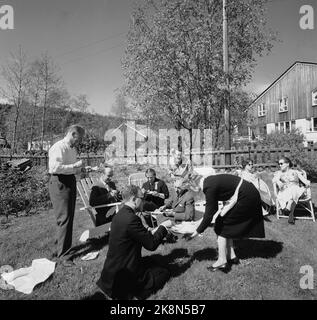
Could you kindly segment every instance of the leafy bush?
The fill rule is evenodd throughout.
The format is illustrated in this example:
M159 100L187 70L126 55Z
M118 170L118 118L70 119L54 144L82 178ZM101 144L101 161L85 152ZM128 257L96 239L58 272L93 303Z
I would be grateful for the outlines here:
M310 159L307 154L306 149L304 145L304 141L305 137L301 132L296 129L291 131L290 133L281 133L275 132L267 135L263 141L261 141L261 145L275 148L289 148L291 154L287 155L295 165L300 165L302 169L306 171L309 179L313 181L317 181L317 158Z
M2 169L0 172L0 216L7 216L11 215L28 214L34 213L43 208L47 208L49 206L48 179L45 168L39 167L34 167L25 173L15 169Z

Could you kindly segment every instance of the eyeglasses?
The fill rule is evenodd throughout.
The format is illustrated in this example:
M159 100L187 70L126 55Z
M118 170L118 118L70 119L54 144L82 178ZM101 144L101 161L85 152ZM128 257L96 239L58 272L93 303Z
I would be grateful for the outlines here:
M253 163L248 163L248 165L253 166Z
M285 163L279 163L279 165L283 165Z

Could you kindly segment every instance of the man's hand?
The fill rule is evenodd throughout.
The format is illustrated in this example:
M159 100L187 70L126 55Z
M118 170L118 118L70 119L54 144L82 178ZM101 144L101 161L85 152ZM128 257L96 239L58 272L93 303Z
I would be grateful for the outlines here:
M116 190L111 190L110 195L111 193L111 196L115 197L117 195L118 191Z

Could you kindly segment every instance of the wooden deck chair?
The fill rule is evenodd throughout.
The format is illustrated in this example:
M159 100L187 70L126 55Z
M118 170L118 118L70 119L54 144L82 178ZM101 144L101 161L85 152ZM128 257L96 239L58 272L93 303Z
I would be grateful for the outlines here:
M311 197L311 189L310 187L306 187L306 189L304 193L300 198L295 208L294 213L294 218L300 220L300 219L305 220L311 220L316 221L315 216L314 210ZM288 216L282 214L281 211L280 205L278 199L276 199L276 211L277 219L284 218L288 218ZM309 212L309 216L295 216L295 211L297 207L304 209L308 212ZM275 182L273 184L274 192L277 197L278 191L278 187Z
M96 225L96 213L97 215L96 209L100 208L111 207L116 206L116 212L118 212L120 204L122 204L120 202L102 205L93 207L89 205L89 198L92 186L96 182L96 178L89 177L87 178L81 179L81 180L77 182L77 189L84 204L84 207L80 208L80 211L87 211L87 212L92 220L92 221L95 227Z
M128 184L130 185L132 184L140 187L141 188L144 183L147 182L147 179L144 172L140 172L132 174L128 177Z

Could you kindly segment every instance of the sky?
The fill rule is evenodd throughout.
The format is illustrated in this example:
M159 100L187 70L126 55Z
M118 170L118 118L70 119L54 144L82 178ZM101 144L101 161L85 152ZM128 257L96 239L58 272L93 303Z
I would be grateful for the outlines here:
M111 107L115 100L115 90L123 85L124 81L121 63L126 43L126 35L129 29L130 17L134 6L143 2L142 0L0 0L0 5L11 5L14 10L14 30L0 30L0 65L5 64L11 52L16 52L20 44L30 58L37 57L46 51L52 57L60 68L60 73L71 95L86 94L90 103L90 109L100 114L106 115L110 113ZM290 66L295 60L317 62L317 3L313 0L271 0L268 7L268 17L269 25L273 30L278 31L281 42L275 45L270 55L259 58L252 81L246 89L259 94ZM302 5L311 5L315 10L315 30L302 30L299 25L300 15L299 10ZM0 86L4 85L2 77L0 77Z

